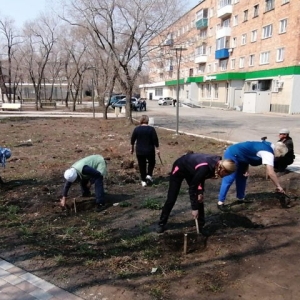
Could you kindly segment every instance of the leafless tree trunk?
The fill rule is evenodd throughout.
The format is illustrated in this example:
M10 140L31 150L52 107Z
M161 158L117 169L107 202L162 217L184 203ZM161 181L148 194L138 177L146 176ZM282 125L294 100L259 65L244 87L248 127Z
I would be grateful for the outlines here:
M136 0L132 1L114 0L71 0L69 6L68 14L62 17L71 24L85 28L92 38L95 45L111 57L114 70L113 74L117 76L116 77L126 95L127 100L126 109L126 115L131 122L132 119L130 98L137 78L146 60L151 47L149 47L149 42L179 16L179 1L173 0Z

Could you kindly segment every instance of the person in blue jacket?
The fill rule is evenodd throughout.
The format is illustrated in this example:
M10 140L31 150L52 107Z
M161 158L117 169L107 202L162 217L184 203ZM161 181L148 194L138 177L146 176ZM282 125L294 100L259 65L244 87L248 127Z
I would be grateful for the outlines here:
M276 187L276 191L284 193L284 191L280 184L274 169L274 158L277 157L283 156L287 153L288 149L282 142L278 142L274 145L269 142L264 140L262 141L248 141L235 144L232 145L227 148L224 154L224 159L231 159L236 163L237 167L236 171L230 175L223 178L221 184L219 195L218 208L223 211L228 211L229 207L224 205L227 193L234 180L236 183L236 196L239 203L245 202L245 192L247 179L249 175L248 171L249 165L253 166L266 165L266 170L267 174Z
M157 233L163 233L171 211L177 199L181 186L183 180L185 179L189 187L189 192L192 211L192 216L196 219L198 219L199 229L203 235L207 235L207 233L203 228L205 221L203 197L205 180L209 178L217 178L226 176L234 172L236 167L234 162L231 160L222 160L221 156L207 154L193 153L189 153L182 156L175 161L172 167L169 183L169 187L166 201L163 207L157 229Z
M10 158L11 156L11 150L8 148L4 148L0 147L0 162L3 168L4 167L5 169L6 164L6 160ZM0 178L0 184L3 184L4 183L1 177Z

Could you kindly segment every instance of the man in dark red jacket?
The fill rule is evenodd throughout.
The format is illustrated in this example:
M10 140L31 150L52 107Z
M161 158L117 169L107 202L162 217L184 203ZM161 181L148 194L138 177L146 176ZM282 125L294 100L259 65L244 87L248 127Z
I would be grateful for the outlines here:
M157 233L163 233L171 211L177 199L182 182L184 178L189 186L189 193L192 210L192 216L196 219L198 219L199 227L200 232L205 236L205 231L202 229L205 223L205 219L203 197L205 180L209 178L214 178L223 177L234 172L236 168L235 163L231 160L224 160L219 156L206 154L190 153L182 156L175 161L173 165L170 177L167 199L163 207L158 226Z

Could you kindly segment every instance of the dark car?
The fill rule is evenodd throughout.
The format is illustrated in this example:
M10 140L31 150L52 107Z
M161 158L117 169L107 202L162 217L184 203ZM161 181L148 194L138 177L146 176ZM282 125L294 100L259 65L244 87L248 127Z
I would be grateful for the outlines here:
M123 95L115 95L111 97L109 101L109 106L113 106L112 105L120 100L125 98L127 96Z
M111 106L114 110L117 107L121 109L122 107L126 107L126 98L124 98L112 104ZM132 97L131 100L131 108L132 110L136 110L135 107L136 109L136 104L138 100L134 97Z

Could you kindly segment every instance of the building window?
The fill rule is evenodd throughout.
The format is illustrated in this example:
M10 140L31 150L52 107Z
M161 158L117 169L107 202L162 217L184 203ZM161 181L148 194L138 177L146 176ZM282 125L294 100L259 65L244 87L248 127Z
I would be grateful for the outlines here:
M235 69L235 59L231 59L231 69Z
M235 37L233 38L232 39L232 48L235 48L237 44L237 38Z
M285 4L290 2L290 0L282 0L282 4Z
M244 68L245 58L244 57L240 57L239 62L239 68Z
M214 98L217 99L218 99L218 84L214 84L213 87L214 85Z
M217 72L218 68L218 64L216 61L213 66L213 70L214 68L213 72Z
M199 64L198 67L198 73L204 73L205 71L205 64Z
M238 15L235 15L233 19L233 26L237 26L238 24Z
M284 20L280 20L279 23L279 34L285 33L286 32L287 24L287 19L282 19Z
M201 87L201 98L204 98L205 96L204 90L204 86L202 83L200 89Z
M266 51L268 52L262 52L260 55L260 64L267 64L269 63L270 51Z
M208 64L208 67L207 72L210 73L211 73L211 64Z
M265 0L266 6L265 12L269 11L274 9L274 6L275 0Z
M244 12L244 16L243 20L245 23L248 19L248 10L245 10Z
M163 96L163 88L155 88L155 96Z
M219 0L218 3L218 7L219 9L228 5L231 5L232 0Z
M196 56L206 55L206 46L204 45L201 46L196 48L195 53Z
M207 98L211 98L211 85L210 84L206 84L206 96Z
M278 48L277 50L276 59L277 62L282 62L284 59L284 50L286 49L282 48Z
M222 28L226 27L230 27L230 18L223 20L222 23Z
M223 38L217 39L216 50L225 49L223 48L228 48L228 42L227 37L221 37Z
M254 62L255 56L254 54L252 55L250 55L249 58L249 66L254 66Z
M247 34L242 34L241 43L241 45L245 45L246 44Z
M272 24L270 25L264 26L262 32L262 37L263 39L268 38L272 36Z
M220 60L219 65L220 63L220 70L222 71L226 71L227 69L228 60L226 59L224 60Z
M208 17L208 9L202 9L196 13L196 20L200 20Z
M251 33L251 42L256 42L257 40L257 30L253 30Z
M199 34L200 38L205 39L207 36L207 29L204 29L200 31L200 36Z
M258 4L254 6L253 17L253 18L258 17L259 13L259 5Z

